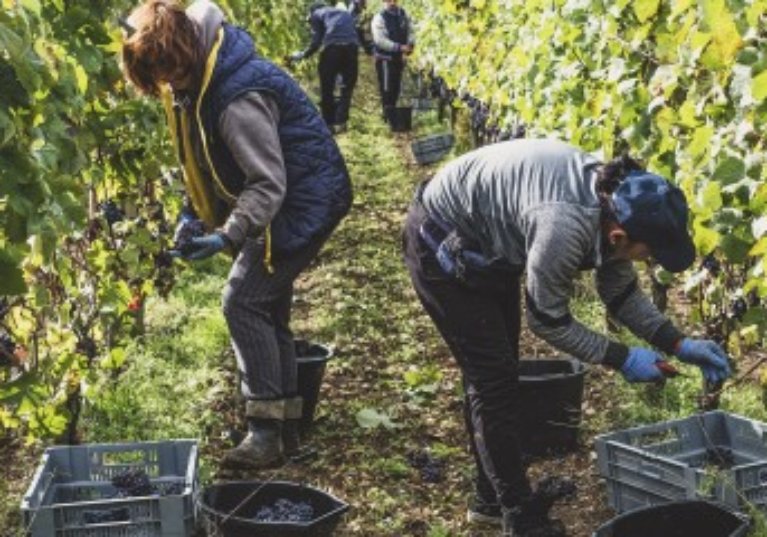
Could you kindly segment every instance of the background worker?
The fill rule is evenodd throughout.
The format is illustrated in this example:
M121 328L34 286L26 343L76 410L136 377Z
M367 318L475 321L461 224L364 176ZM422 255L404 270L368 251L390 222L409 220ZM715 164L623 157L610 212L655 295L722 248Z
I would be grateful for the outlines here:
M392 112L398 101L401 89L402 77L405 64L405 57L413 52L415 44L412 22L404 9L398 6L397 0L384 0L384 8L373 17L371 27L374 48L373 49L384 118L391 122Z
M688 208L683 192L663 178L648 172L628 157L605 164L583 151L557 140L519 140L491 145L469 153L446 165L420 190L409 212L404 233L405 260L418 296L446 342L463 373L466 396L466 423L477 468L475 501L469 512L470 519L502 525L505 535L524 535L531 530L545 530L547 535L564 534L547 516L555 498L531 488L521 459L518 435L520 417L518 371L520 323L520 280L525 272L525 301L529 328L537 335L564 353L620 371L628 382L656 382L664 379L659 365L665 353L699 366L707 381L723 381L730 373L727 356L715 342L686 338L641 292L632 262L652 258L670 272L682 272L694 262L695 249L687 230ZM571 315L569 305L580 270L594 270L598 293L612 315L656 349L626 346L584 326Z
M321 90L321 101L320 106L324 121L335 131L343 131L348 120L352 96L358 77L358 51L359 43L355 20L351 13L346 9L326 6L322 1L311 5L309 19L312 32L312 39L308 48L291 56L291 61L299 61L309 57L322 47L318 67ZM339 78L341 83L340 96L337 103L335 97L335 86Z
M256 54L252 39L245 31L227 23L221 10L209 0L197 0L186 11L174 0L147 0L132 13L126 24L134 29L123 44L123 64L126 75L142 93L162 99L184 173L186 188L198 216L206 223L209 234L192 240L192 250L183 255L193 260L206 258L228 249L235 257L223 295L223 307L238 365L248 427L246 439L224 456L224 467L256 469L276 466L299 449L298 427L303 403L297 395L297 368L293 335L289 327L294 280L314 259L326 239L351 206L351 186L344 160L324 121L301 88L288 74Z

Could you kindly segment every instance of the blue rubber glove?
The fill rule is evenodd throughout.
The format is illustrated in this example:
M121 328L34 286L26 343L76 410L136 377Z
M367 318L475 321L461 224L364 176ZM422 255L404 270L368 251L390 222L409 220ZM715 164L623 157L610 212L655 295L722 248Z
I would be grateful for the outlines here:
M665 379L662 372L655 364L664 360L657 352L641 347L630 347L628 358L620 370L627 382L631 383L646 382L661 382Z
M676 356L683 362L699 366L706 381L710 383L719 383L723 381L731 375L731 371L729 365L727 356L723 349L715 342L711 340L704 340L684 338L676 351Z
M191 238L191 244L195 249L189 254L185 258L189 260L200 260L210 257L223 250L227 245L226 241L221 233L213 233L199 237Z

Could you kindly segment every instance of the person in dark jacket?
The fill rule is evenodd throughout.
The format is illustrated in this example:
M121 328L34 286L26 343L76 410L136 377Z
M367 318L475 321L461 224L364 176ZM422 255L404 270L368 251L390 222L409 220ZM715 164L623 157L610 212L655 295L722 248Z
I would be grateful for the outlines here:
M411 20L404 9L398 6L397 0L384 0L384 8L373 17L371 26L374 48L374 55L384 119L390 120L392 110L396 105L400 95L403 71L405 64L405 57L413 52L415 44L414 34Z
M293 336L289 326L294 279L305 269L351 206L351 186L344 160L323 119L292 77L258 55L248 33L227 23L221 10L209 0L196 0L186 11L175 0L148 0L133 11L126 24L132 30L122 46L123 67L129 80L144 94L162 98L183 171L186 188L198 216L204 221L210 233L192 241L192 251L185 254L186 259L204 259L227 249L235 258L223 296L223 310L230 332L240 375L248 428L247 437L224 457L223 466L256 469L274 466L299 450L298 426L303 404L297 393L297 369Z
M466 424L477 469L475 501L469 512L470 520L502 525L505 536L540 529L547 535L561 534L561 528L548 518L548 511L556 496L530 486L522 461L518 437L520 412L518 375L521 277L525 272L524 291L528 325L534 333L562 352L619 371L628 382L660 382L664 377L664 353L698 366L707 381L722 382L730 373L727 356L716 342L685 337L641 292L633 263L651 258L671 272L682 272L694 262L695 250L688 232L688 207L684 194L667 180L647 171L629 157L606 163L559 140L520 140L493 144L469 153L446 165L419 190L409 212L404 233L405 261L419 299L443 336L464 376ZM569 306L580 270L595 270L596 289L612 315L656 349L627 346L589 329L572 317Z
M346 7L354 19L357 30L358 38L360 45L368 55L372 55L373 51L373 45L371 35L368 31L370 27L370 20L365 18L365 12L367 5L367 0L350 0Z
M354 19L348 10L328 6L320 2L311 6L309 19L312 30L312 39L308 49L291 55L291 60L298 61L309 57L322 47L319 62L319 74L321 90L321 108L323 117L328 125L338 131L343 130L348 119L352 96L358 77L358 51L359 43ZM337 104L334 96L336 83L340 76L341 91Z

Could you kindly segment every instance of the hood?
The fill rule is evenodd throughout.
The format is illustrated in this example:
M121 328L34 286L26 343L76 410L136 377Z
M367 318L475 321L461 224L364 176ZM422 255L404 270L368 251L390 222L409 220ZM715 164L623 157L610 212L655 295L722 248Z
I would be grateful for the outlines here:
M206 59L209 54L215 40L217 31L221 26L225 19L223 11L215 4L209 0L195 0L186 10L187 16L197 24L201 32L200 38L204 48Z

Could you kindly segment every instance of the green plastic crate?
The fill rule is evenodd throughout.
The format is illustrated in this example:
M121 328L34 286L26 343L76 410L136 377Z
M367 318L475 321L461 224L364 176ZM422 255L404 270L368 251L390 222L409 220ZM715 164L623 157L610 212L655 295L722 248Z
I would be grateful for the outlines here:
M21 505L25 527L30 537L189 537L193 535L197 517L195 499L198 489L198 449L196 440L171 440L169 441L51 447L46 450ZM153 485L183 484L183 493L175 495L158 495L123 498L115 497L117 491L111 483L112 477L124 471L142 469L149 477ZM118 520L107 522L96 521L106 513Z

